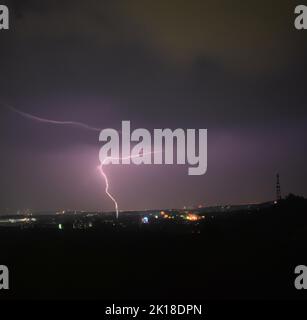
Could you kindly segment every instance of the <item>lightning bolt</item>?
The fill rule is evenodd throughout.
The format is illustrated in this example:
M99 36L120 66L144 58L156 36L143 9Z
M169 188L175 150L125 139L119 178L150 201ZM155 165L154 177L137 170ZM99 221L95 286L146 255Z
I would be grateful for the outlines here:
M66 125L73 126L81 128L92 131L100 132L103 129L95 127L94 127L81 122L73 121L60 121L39 117L35 115L24 112L12 106L7 104L1 103L3 106L21 116L28 119L39 122L52 124L55 125Z
M103 167L106 163L107 161L112 160L125 160L130 159L137 158L141 156L150 155L157 153L159 152L145 152L147 153L142 152L142 153L136 155L132 155L124 157L107 157L103 160L98 168L101 174L104 179L105 183L105 192L112 201L114 204L115 209L116 213L116 219L118 219L119 213L119 208L118 203L114 196L109 192L109 181L107 176L103 169Z

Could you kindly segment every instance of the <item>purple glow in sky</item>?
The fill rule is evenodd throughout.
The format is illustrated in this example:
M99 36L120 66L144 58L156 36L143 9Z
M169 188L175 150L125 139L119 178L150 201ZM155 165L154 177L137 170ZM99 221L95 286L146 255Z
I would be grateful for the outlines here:
M0 104L0 209L11 208L52 209L115 210L109 197L103 194L103 182L97 169L99 149L99 128L119 128L122 120L130 120L135 128L145 128L150 131L154 128L208 128L208 170L204 176L187 176L185 165L107 166L104 171L112 181L110 192L120 203L120 209L173 208L195 205L233 204L272 200L275 196L275 175L279 171L282 195L291 192L307 196L307 173L304 169L307 158L307 150L304 143L307 125L306 92L307 67L306 58L307 52L306 35L293 27L292 1L261 0L247 6L245 1L235 1L236 10L229 10L229 1L196 1L174 3L157 0L146 6L141 0L108 2L93 0L87 2L70 0L59 6L56 1L11 1L10 16L11 29L0 33L0 91L1 103L15 107L22 112L14 112Z

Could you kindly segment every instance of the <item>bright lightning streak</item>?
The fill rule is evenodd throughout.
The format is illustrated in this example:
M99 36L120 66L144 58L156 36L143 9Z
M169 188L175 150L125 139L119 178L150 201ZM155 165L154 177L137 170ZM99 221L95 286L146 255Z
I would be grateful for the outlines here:
M104 171L103 170L103 164L101 164L98 168L105 181L105 192L108 196L113 202L115 207L116 215L117 220L118 218L119 213L118 204L116 200L109 192L109 183L108 178Z
M148 153L143 153L135 155L131 155L126 157L106 157L102 162L100 166L98 166L98 168L101 174L105 181L105 192L112 201L114 203L116 214L116 219L118 219L119 214L119 210L117 201L113 195L109 192L109 181L107 176L103 169L103 167L106 163L107 161L112 160L123 160L137 158L141 156L150 155L157 153L158 152L146 152Z
M85 124L80 122L74 121L60 121L43 118L22 111L15 108L15 107L6 104L0 103L4 106L14 112L25 118L36 121L44 123L47 123L57 125L68 125L77 127L93 131L100 132L102 129Z

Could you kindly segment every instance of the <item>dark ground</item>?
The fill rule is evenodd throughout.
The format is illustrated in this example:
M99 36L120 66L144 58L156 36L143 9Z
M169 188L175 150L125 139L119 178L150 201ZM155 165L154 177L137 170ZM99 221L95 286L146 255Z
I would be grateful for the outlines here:
M0 252L1 264L6 264L10 270L10 291L0 293L0 298L25 298L29 299L58 298L148 299L187 299L297 299L306 298L305 290L296 290L294 286L294 268L298 265L307 263L307 207L306 200L292 196L274 207L251 213L245 212L229 213L211 221L205 221L200 228L201 233L163 232L145 230L133 231L105 231L101 230L77 231L0 229Z

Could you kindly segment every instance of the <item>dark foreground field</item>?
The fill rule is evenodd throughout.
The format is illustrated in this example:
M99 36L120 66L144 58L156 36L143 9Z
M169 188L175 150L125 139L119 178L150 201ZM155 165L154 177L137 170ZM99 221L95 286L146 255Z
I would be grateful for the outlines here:
M289 298L297 299L304 298L304 290L296 290L294 286L294 266L307 263L307 217L306 202L302 199L289 199L275 207L252 213L244 212L233 213L223 217L204 222L200 229L201 233L163 232L146 230L132 231L106 231L102 230L78 231L0 229L0 252L1 264L6 264L10 270L10 291L1 294L0 298L71 298L144 299L179 298L220 299L253 298L266 299Z

